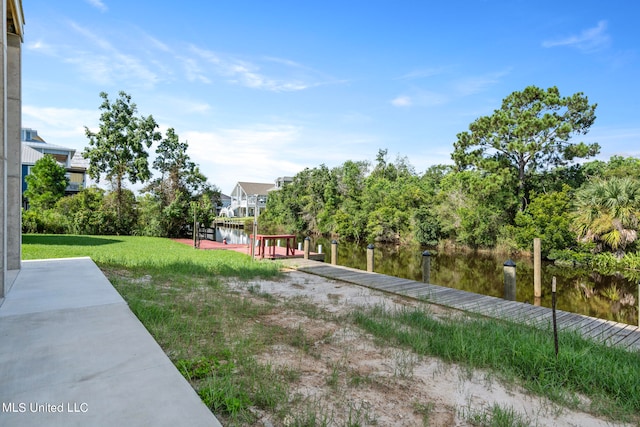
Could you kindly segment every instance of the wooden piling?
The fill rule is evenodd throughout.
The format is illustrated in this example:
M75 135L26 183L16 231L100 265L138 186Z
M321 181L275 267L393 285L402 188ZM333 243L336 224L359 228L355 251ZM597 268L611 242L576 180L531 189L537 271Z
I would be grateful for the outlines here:
M429 284L430 282L430 277L431 259L431 255L429 251L425 250L422 254L422 274L423 282Z
M309 259L310 247L310 238L308 237L307 236L304 240L304 254L303 258L305 259Z
M375 246L373 244L369 244L367 247L367 271L370 272L374 272L374 250Z
M337 265L337 260L338 244L336 240L332 240L331 245L331 264L333 265Z
M504 286L504 300L516 301L516 266L515 262L509 259L503 264Z
M541 277L541 238L534 238L533 244L534 248L534 298L541 298L542 294Z

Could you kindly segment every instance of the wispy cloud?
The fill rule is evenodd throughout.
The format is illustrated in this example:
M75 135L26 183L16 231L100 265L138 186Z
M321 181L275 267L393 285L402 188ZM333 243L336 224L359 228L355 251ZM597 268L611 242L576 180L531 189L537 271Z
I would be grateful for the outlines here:
M461 98L484 92L501 82L502 78L508 75L512 71L509 69L493 72L478 75L461 77L456 77L440 76L437 82L432 82L431 86L438 85L438 90L427 90L415 85L390 101L393 106L402 108L411 107L433 107L440 106ZM440 68L436 73L436 69L431 69L431 75L428 70L416 71L411 72L405 75L407 79L418 78L418 76L433 76L444 73L445 68Z
M85 0L87 3L96 8L102 12L106 12L108 9L108 7L106 6L102 0Z
M160 80L159 76L153 71L136 55L125 53L118 49L106 39L72 21L71 28L92 44L94 49L77 50L74 55L67 57L66 61L77 65L84 71L87 78L101 84L111 84L117 80L127 79L131 82L143 86L153 86Z
M398 107L409 107L413 105L413 103L412 98L406 95L401 95L391 100L391 105Z
M31 105L22 105L22 123L24 127L28 127L36 129L40 131L42 137L47 141L53 144L81 148L86 141L84 127L87 126L91 128L96 126L99 120L99 110L87 110L68 108L63 108L43 107Z
M209 181L219 186L223 192L229 192L236 181L243 180L261 182L273 182L277 176L295 174L302 169L300 165L284 158L280 155L296 144L299 138L299 129L291 125L251 125L246 127L221 129L211 132L191 131L183 132L180 136L189 142L189 153L193 159L198 159L203 171L207 171ZM233 155L224 156L219 154L229 152L229 147L233 147ZM243 171L240 178L237 171Z
M446 71L448 67L435 67L431 68L424 68L413 70L401 76L396 80L411 80L418 79L427 78L435 76L440 75Z
M203 70L208 70L213 74L224 77L229 83L236 84L250 88L278 92L285 92L298 91L325 84L317 72L294 61L279 58L267 57L251 61L230 55L224 55L192 45L189 50L195 55L186 65L187 75L194 80L207 81L212 81ZM203 66L197 60L204 61ZM271 68L270 72L264 69Z
M486 91L489 88L499 83L501 79L510 73L510 70L503 70L505 71L500 71L477 76L471 76L457 80L454 84L454 88L456 93L461 96L467 96L472 95Z
M611 44L611 38L607 31L607 21L602 20L596 26L582 31L579 35L575 35L543 41L542 46L547 48L556 47L572 47L586 53L589 53L602 50L609 47Z

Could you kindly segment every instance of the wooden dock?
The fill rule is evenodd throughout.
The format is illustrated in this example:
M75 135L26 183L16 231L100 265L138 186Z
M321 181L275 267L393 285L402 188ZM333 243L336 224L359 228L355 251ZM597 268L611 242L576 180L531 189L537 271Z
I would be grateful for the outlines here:
M200 240L198 249L209 250L229 250L249 255L251 255L251 248L249 244L226 244L216 241L202 239L204 240ZM278 260L291 259L304 259L304 254L303 250L294 249L293 252L287 252L286 247L274 246L270 246L270 250L265 254L264 259ZM325 260L325 254L321 253L309 252L309 259L320 262ZM193 246L193 240L185 238L176 238L171 240L187 245Z
M347 267L333 265L311 260L299 259L281 260L285 266L304 272L377 290L424 300L436 304L490 317L523 323L543 328L552 326L552 309L459 290L376 273L372 273ZM633 351L640 351L640 327L591 317L559 310L555 311L559 331L575 331L585 338L591 339L606 345L621 347Z

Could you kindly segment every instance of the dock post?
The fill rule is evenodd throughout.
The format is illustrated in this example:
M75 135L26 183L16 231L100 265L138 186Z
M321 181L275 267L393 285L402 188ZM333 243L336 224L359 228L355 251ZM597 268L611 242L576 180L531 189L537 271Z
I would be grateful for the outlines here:
M367 247L367 271L369 272L373 272L374 270L374 250L375 246L373 244L369 244Z
M504 286L504 300L516 301L516 266L515 262L510 259L503 264Z
M534 298L540 299L542 295L541 276L541 238L534 238L533 242L534 252Z
M338 244L336 240L332 240L331 245L331 264L333 265L337 265L337 258Z
M309 259L310 243L310 238L308 237L307 236L304 240L304 254L303 258L305 259Z
M430 282L430 273L431 261L430 257L431 255L429 251L425 250L422 254L422 274L423 282L429 284Z

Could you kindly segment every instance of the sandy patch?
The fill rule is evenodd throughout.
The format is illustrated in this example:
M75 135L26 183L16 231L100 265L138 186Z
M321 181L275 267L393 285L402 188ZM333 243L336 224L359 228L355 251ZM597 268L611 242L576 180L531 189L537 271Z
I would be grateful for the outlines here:
M386 346L353 326L326 319L348 313L355 306L371 306L383 304L390 308L426 305L422 302L295 271L285 272L284 280L271 281L229 282L230 286L250 296L259 293L267 293L283 301L304 301L331 315L323 319L313 318L294 310L262 317L259 321L282 327L294 334L301 328L307 341L305 349L291 345L275 345L260 357L260 361L277 367L295 370L300 375L292 384L293 391L301 401L324 416L329 425L345 425L348 420L356 421L361 425L396 426L469 426L468 414L479 414L496 404L505 409L511 408L532 425L547 426L605 426L620 425L596 418L589 414L559 407L549 400L531 396L519 387L503 384L494 376L484 371L473 371L432 358L418 356L408 351ZM460 315L460 313L436 306L427 307L436 316ZM261 421L264 426L279 425L264 414Z

